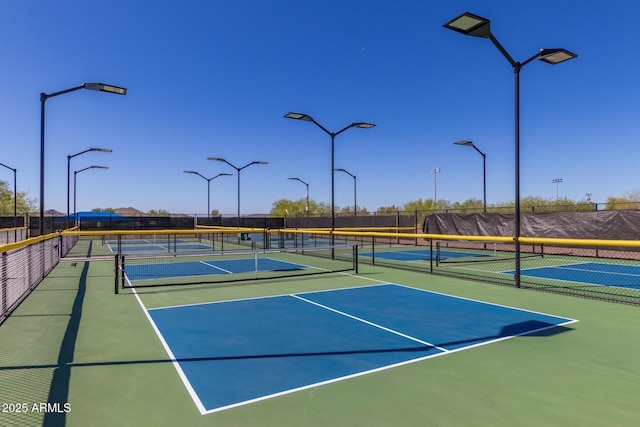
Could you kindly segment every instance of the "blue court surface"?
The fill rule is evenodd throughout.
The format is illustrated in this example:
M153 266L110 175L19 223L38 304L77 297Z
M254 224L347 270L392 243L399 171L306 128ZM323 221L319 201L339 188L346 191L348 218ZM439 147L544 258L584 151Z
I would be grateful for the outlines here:
M581 263L522 269L520 274L523 276L548 279L594 285L619 287L636 289L640 289L640 266L617 264L588 262ZM514 271L506 271L505 274L514 274Z
M151 309L147 311L157 333L194 402L202 414L218 411L280 395L414 362L513 337L573 323L575 320L444 295L393 284L379 285L250 299Z
M410 262L435 260L436 251L433 251L433 259L431 249L418 249L414 250L379 251L371 252L360 252L360 256L380 258L389 260ZM454 258L489 256L484 254L465 252L440 250L440 260Z
M147 280L196 276L201 276L223 274L234 274L252 272L256 271L256 258L248 258L246 259L206 260L148 264L131 264L126 267L126 276L130 282L142 280ZM259 258L257 261L257 271L261 272L268 271L288 271L305 269L309 267L303 265L267 258Z

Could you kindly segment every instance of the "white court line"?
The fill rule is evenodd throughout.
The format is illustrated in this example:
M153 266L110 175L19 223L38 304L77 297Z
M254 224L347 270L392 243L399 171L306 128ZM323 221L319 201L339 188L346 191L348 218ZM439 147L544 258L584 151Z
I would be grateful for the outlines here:
M229 274L233 274L233 272L222 268L217 266L213 264L209 264L208 262L204 261L198 261L201 263L208 266L221 271L225 272Z
M349 314L313 301L307 299L294 294L290 294L290 296L303 301L333 312L352 319L375 327L391 333L408 339L430 347L435 348L443 352L449 352L449 350L438 346L434 344L411 336L389 328L383 326Z
M159 329L151 317L147 309L135 289L132 287L132 291L147 318L161 343L174 367L197 408L202 415L206 414L207 410L194 389L169 346Z

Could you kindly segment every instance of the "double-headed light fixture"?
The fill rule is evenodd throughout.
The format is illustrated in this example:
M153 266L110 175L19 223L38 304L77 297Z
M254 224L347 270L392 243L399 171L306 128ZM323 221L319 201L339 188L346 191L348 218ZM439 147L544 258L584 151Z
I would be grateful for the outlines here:
M536 59L554 65L577 57L577 55L563 48L542 49L524 61L520 62L514 60L511 56L492 34L490 27L490 20L471 13L465 12L442 26L465 35L489 39L507 60L513 68L515 77L515 220L514 229L516 260L514 279L516 286L520 287L520 244L519 240L520 234L520 152L519 148L520 142L519 116L520 112L520 86L519 79L521 68Z
M211 217L210 196L210 184L212 180L217 178L221 176L232 176L232 174L226 173L221 173L214 176L210 178L207 178L198 172L196 171L184 171L184 173L190 174L194 174L199 176L207 181L207 217Z
M208 160L224 162L233 168L237 170L237 226L239 229L241 225L240 210L240 172L244 169L252 165L256 164L265 165L269 163L265 161L254 161L247 164L241 167L236 166L223 158L215 157L209 157Z
M283 116L287 118L315 123L314 124L330 136L331 140L331 232L332 230L331 239L332 247L335 241L333 233L335 229L335 209L334 196L335 192L334 177L335 168L334 164L335 152L335 137L341 133L352 127L366 129L374 128L377 125L364 122L354 122L336 132L331 132L312 118L312 117L306 114L293 112L289 112Z

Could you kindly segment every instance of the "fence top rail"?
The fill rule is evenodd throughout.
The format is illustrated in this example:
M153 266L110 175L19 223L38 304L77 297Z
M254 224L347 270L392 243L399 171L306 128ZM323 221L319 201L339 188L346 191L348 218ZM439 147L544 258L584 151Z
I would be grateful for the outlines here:
M619 247L640 248L640 240L616 240L594 239L581 239L559 238L544 238L524 237L520 237L519 241L523 243L540 244L545 244L569 246L589 246L612 247Z
M42 236L38 236L23 240L18 242L14 242L0 245L0 253L5 253L17 249L31 245L42 241L47 240L58 237L61 233L56 232L52 233Z
M27 227L23 227L25 226L21 227L17 227L5 228L0 228L0 232L7 232L23 230L27 230Z
M454 235L427 234L413 233L381 232L358 232L340 231L336 230L333 235L349 236L384 237L415 239L420 238L430 240L428 239L437 240L455 240L478 241L489 241L509 243L514 243L514 237L496 236L476 236Z
M82 231L66 230L61 232L60 234L66 236L114 236L121 235L125 236L129 235L180 235L191 234L222 233L227 233L231 234L240 233L249 233L262 232L265 230L261 228L242 228L220 227L206 227L198 226L198 228L192 229L169 229L147 230L92 230Z

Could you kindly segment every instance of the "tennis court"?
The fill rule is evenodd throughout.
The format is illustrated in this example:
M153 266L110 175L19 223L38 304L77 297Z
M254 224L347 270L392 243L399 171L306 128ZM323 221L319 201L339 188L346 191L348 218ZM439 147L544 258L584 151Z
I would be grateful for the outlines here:
M574 320L438 294L391 284L379 285L200 304L185 305L147 310L158 334L200 412L205 414L308 388L418 361L517 336L571 324Z
M121 240L118 247L118 240L108 240L104 242L111 252L116 253L119 251L122 253L152 253L194 251L211 250L213 242L206 243L194 241L190 241L185 239L153 239L137 239Z
M576 263L553 265L543 267L527 268L521 270L521 275L531 277L547 279L591 285L608 286L620 287L634 289L640 289L640 266L614 263L583 262ZM514 271L504 271L505 274L514 274Z
M144 281L182 277L197 276L203 278L210 275L225 274L232 274L249 273L255 271L263 272L268 271L277 271L298 270L308 268L308 266L278 260L270 258L250 259L226 259L222 260L210 258L206 258L198 261L188 261L168 263L141 264L129 266L126 275L126 279L131 283L139 281Z
M467 258L486 257L491 255L484 253L476 253L465 251L439 250L438 254L429 249L402 249L400 250L385 250L373 252L360 252L360 255L366 257L405 262L428 261L439 259L440 260L459 258Z

